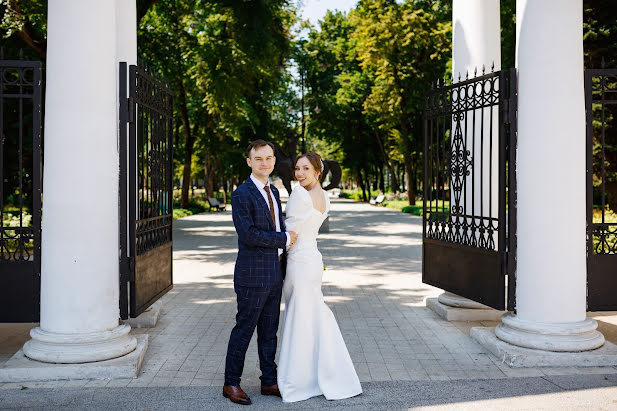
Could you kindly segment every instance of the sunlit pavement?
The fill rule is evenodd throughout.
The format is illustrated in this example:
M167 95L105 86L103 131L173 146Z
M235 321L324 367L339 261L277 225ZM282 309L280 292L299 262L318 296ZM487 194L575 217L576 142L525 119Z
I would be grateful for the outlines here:
M365 391L359 398L329 403L321 397L293 405L299 407L404 408L408 406L489 408L564 408L595 404L606 408L617 407L617 367L510 369L468 337L471 326L492 325L496 323L445 322L424 306L426 298L437 296L441 291L421 282L421 219L394 210L333 198L329 232L320 235L319 244L326 268L323 283L325 300L335 314ZM150 343L140 376L135 379L104 381L86 380L37 383L3 384L0 393L0 408L14 405L19 398L37 398L36 391L68 394L76 388L92 393L88 407L110 407L127 396L124 406L131 407L190 409L200 403L217 408L227 407L229 403L220 396L228 338L234 322L235 296L233 289L233 270L237 248L237 238L229 211L196 215L174 222L174 289L162 299L164 303L158 325L153 329L133 329L133 333L149 333ZM278 399L262 397L255 391L260 383L255 337L247 354L242 384L253 397L254 406L269 408L283 406ZM609 340L616 333L608 315L600 325ZM179 398L175 403L162 395L158 402L153 399L165 392ZM28 394L13 392L22 387L37 388ZM147 387L191 387L184 390L171 388L151 390ZM69 401L61 406L87 406ZM32 406L24 403L20 407L38 407L35 400ZM2 392L8 395L2 403Z

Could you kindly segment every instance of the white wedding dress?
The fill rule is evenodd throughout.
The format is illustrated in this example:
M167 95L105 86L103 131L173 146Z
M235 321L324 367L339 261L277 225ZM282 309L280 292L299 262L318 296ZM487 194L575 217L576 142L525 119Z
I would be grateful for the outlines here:
M298 232L298 240L288 251L287 269L283 289L285 309L278 367L278 386L284 402L295 402L322 395L329 400L348 398L362 393L362 388L334 315L324 301L322 291L323 262L316 240L320 226L327 216L330 206L327 193L323 191L327 208L323 214L314 208L310 194L301 186L297 186L290 195L286 208L286 230Z

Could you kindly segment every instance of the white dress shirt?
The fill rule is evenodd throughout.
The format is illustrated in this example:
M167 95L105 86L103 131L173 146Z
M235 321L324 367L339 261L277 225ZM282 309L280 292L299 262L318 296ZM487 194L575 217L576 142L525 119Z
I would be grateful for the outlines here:
M267 186L259 180L251 173L250 177L253 182L256 186L264 199L268 208L270 208L268 197L268 194L263 187ZM279 210L276 199L270 187L270 192L272 197L272 201L274 205L274 211L276 223L275 227L277 232L281 232L281 226L280 221ZM290 237L289 233L285 233L287 238L286 242L286 246L289 246L290 242ZM278 252L279 256L283 253L283 249L279 247ZM268 180L268 186L270 183Z

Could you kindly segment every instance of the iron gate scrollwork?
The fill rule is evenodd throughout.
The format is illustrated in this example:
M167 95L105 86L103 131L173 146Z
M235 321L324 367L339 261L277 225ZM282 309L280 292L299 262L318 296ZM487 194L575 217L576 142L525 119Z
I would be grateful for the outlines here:
M587 254L588 311L596 311L617 310L617 298L614 293L617 286L617 69L590 69L585 71L585 80L587 143Z
M506 304L506 276L508 273L508 309L514 308L514 274L516 240L515 167L510 165L515 163L516 111L516 71L511 69L494 72L448 85L440 85L426 94L424 117L424 189L423 234L423 282L498 309L504 309Z
M41 205L42 183L41 146L42 90L42 67L39 61L0 60L0 231L0 277L2 293L0 299L0 322L38 322L40 313L41 231Z
M122 319L138 316L173 287L172 258L173 187L172 182L172 142L173 94L164 82L145 67L132 65L128 67L128 98L126 85L127 63L120 63L120 166L120 202L121 206L120 225L121 248L120 263L120 311Z

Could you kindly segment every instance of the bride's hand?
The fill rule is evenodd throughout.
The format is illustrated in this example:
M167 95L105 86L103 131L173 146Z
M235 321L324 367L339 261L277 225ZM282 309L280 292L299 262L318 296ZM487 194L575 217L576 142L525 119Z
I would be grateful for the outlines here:
M289 247L292 247L296 242L298 238L298 234L296 232L292 231L289 232L290 238L290 242Z

